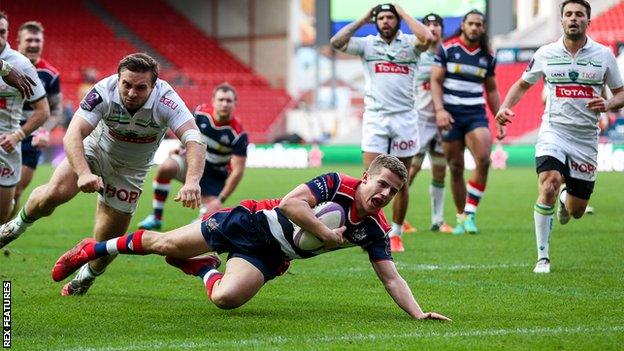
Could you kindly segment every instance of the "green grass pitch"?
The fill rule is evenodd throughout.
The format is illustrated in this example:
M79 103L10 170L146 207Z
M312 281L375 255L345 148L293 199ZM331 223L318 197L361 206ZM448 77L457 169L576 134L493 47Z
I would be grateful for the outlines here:
M202 283L167 265L162 257L119 257L84 297L62 298L59 293L62 285L51 281L50 270L57 257L92 231L96 196L83 194L59 208L52 216L41 220L0 255L0 279L12 281L12 350L346 350L483 349L556 350L621 349L624 342L624 236L622 174L600 173L591 204L597 211L565 226L555 223L551 244L552 273L544 276L532 273L536 253L533 226L533 205L536 198L536 175L530 168L491 172L489 184L477 216L481 233L474 236L456 236L429 232L428 171L424 171L412 187L408 218L420 231L404 236L407 252L394 255L400 273L406 279L424 310L436 310L455 320L451 323L413 321L395 305L375 276L365 254L357 247L307 260L294 261L289 273L268 283L255 298L238 310L222 311L207 301ZM244 198L280 197L296 185L336 167L305 170L248 169L242 184L227 202L229 206ZM170 201L165 208L165 228L169 229L189 223L196 213ZM149 213L151 205L151 182L149 178L132 226ZM453 208L447 182L446 219L453 225ZM48 179L52 168L42 167L33 183L40 184ZM359 166L337 167L348 174L359 176L362 172Z

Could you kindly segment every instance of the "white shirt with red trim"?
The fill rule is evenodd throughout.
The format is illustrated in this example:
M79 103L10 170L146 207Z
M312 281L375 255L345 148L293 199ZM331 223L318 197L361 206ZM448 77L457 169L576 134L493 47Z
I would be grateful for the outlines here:
M92 133L85 139L85 143L90 143L92 147L96 147L102 150L102 154L106 155L117 164L140 169L150 166L154 155L168 128L175 131L186 122L195 119L182 100L169 84L158 78L147 102L132 116L122 103L118 87L118 75L115 74L98 82L92 90L84 97L76 114L95 127Z

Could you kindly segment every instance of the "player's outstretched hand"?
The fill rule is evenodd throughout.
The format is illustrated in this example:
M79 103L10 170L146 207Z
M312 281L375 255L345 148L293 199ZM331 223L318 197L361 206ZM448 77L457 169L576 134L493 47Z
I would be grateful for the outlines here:
M503 108L498 111L498 112L495 117L496 120L498 124L504 126L511 122L511 118L515 117L515 114L511 109L507 108Z
M7 84L17 89L24 98L29 99L33 94L33 87L37 85L35 81L28 76L24 75L21 71L14 67L12 67L8 75L1 78L7 83Z
M178 202L182 202L183 207L193 208L191 209L199 208L201 204L201 197L200 188L199 184L193 183L185 183L179 191L174 201Z
M90 173L86 173L79 176L78 179L77 184L80 190L85 193L90 193L97 192L103 188L103 182L102 178L94 174Z
M452 321L451 319L441 314L434 312L426 312L421 315L422 316L416 317L420 320L425 320L429 319L431 320L448 321Z
M333 249L339 247L344 243L344 239L343 234L346 229L346 226L341 226L341 227L334 229L331 230L334 234L332 238L324 241L324 248L330 250L328 249Z

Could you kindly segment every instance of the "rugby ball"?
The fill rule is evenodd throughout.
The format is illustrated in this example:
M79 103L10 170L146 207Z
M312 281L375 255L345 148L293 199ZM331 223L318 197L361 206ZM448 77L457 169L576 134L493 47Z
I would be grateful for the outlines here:
M323 202L312 209L316 217L330 229L335 229L344 225L346 216L342 206L334 202ZM299 227L295 225L293 235L293 243L300 249L306 251L313 251L321 249L323 246L323 242L313 234L305 231Z

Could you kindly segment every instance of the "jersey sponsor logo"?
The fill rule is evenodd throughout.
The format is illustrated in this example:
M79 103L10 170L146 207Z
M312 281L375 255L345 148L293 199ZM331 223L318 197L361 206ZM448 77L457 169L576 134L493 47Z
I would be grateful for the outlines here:
M104 100L102 98L95 88L93 88L83 99L80 104L80 108L87 111L91 111Z
M426 81L422 83L422 89L426 91L432 90L431 89L431 85L430 81Z
M5 167L0 165L0 178L11 178L15 173L15 172L12 168L8 167Z
M362 240L366 237L366 231L364 227L359 227L361 228L356 228L353 232L351 236L353 238L353 242L358 242Z
M550 73L550 77L555 78L565 78L567 74L563 71L555 71Z
M139 196L140 192L116 187L109 184L107 184L104 194L107 197L112 198L116 198L121 201L131 203L136 203Z
M381 62L375 64L375 73L390 73L405 74L409 74L410 72L410 68L406 65L400 65L395 63L387 62Z
M416 148L417 144L415 140L410 140L406 141L404 140L402 141L393 141L392 148L392 149L397 150L411 150Z
M575 171L592 175L596 172L596 166L593 165L588 163L580 163L580 164L572 160L570 160L570 168Z
M527 66L527 67L525 71L528 72L531 70L535 62L535 59L534 58L532 59L531 60Z
M7 99L5 98L0 98L0 109L7 109Z
M109 134L114 138L121 141L132 143L143 144L152 143L156 141L157 139L157 135L145 136L138 136L134 135L122 134L112 129L109 129Z
M162 98L161 96L160 103L161 103L168 107L169 107L173 110L176 110L179 105L178 104L178 103L171 99L167 98L164 95Z
M599 78L599 73L597 72L582 72L581 75L582 78L588 80L595 80Z
M570 86L556 86L556 97L571 98L593 98L593 89L590 87L581 86L575 85Z
M572 70L568 72L569 76L572 81L576 81L577 80L579 76L579 72Z

